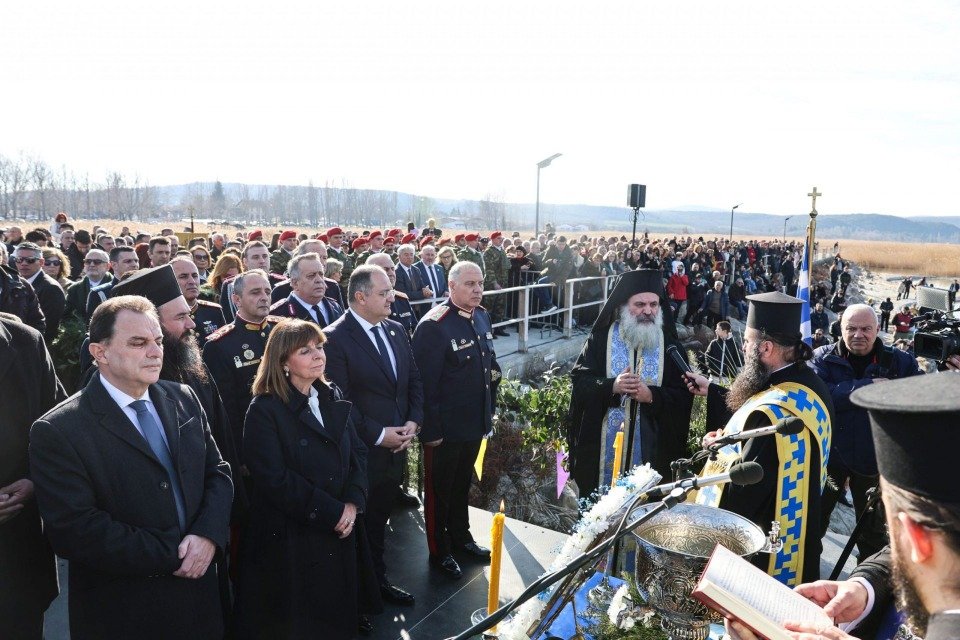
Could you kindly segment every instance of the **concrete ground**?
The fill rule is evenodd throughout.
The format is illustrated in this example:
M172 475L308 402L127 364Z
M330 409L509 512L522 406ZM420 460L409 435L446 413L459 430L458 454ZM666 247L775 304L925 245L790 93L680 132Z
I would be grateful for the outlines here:
M415 595L418 601L414 607L399 607L388 605L384 613L374 618L375 632L369 637L373 640L439 640L452 636L469 627L471 612L486 605L489 571L487 564L465 561L460 563L465 575L459 580L453 581L430 569L421 510L397 510L391 521L387 539L388 572L392 581ZM508 518L504 535L505 550L501 578L501 603L514 598L529 584L545 572L567 537L562 534ZM831 528L824 540L824 552L821 558L821 576L829 576L855 522L851 508L839 504L831 521ZM60 560L61 593L48 610L45 622L45 640L67 640L69 636L67 620L67 563ZM479 543L488 544L492 514L471 508L471 529ZM853 557L848 561L843 575L847 575L856 564Z

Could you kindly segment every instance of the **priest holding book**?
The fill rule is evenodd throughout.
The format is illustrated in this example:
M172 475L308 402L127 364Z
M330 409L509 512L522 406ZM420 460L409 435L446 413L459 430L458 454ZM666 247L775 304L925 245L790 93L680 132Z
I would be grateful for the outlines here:
M767 557L758 553L756 564L782 583L791 586L819 578L820 538L820 501L825 481L834 415L830 394L825 384L806 364L813 350L801 340L800 323L802 300L777 292L748 296L750 305L743 340L744 366L728 390L698 374L686 373L689 391L707 398L707 427L712 430L705 439L704 446L720 435L729 435L775 424L784 419L799 418L805 427L799 434L759 437L723 447L716 461L706 464L704 475L723 472L736 461L755 461L764 468L764 478L760 483L748 486L718 485L702 489L697 496L697 503L726 509L746 517L766 531L774 520L779 523L783 549Z
M957 567L960 562L960 486L953 472L960 441L960 356L952 356L946 365L951 371L916 378L902 379L864 387L850 396L853 403L868 410L881 480L882 493L891 545L855 568L850 580L842 582L820 581L799 586L796 591L821 605L837 624L863 638L907 638L913 634L931 640L960 639L960 591L957 587ZM852 637L838 627L816 628L810 625L788 623L784 626L796 640L844 640ZM756 640L756 636L738 620L727 624L731 637L737 640ZM899 616L889 607L892 590Z

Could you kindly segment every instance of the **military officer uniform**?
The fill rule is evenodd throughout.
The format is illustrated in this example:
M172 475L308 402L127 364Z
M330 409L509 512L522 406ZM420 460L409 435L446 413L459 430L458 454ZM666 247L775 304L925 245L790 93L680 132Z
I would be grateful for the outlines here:
M196 326L194 330L197 337L198 345L202 348L210 336L226 324L221 306L215 303L198 299L191 311L190 315Z
M246 412L252 399L251 387L263 355L268 336L273 326L283 318L269 316L260 324L248 323L238 316L233 322L222 327L209 336L203 348L203 359L221 393L235 441L239 450L243 441L243 429ZM239 457L243 460L242 450Z
M491 244L483 253L484 266L484 290L494 290L498 288L506 288L508 284L508 277L510 266L510 261L502 247L497 247ZM486 297L489 303L491 320L494 324L503 321L505 316L506 301L505 294ZM503 333L501 329L497 332Z
M439 446L423 447L425 474L425 520L431 563L443 566L452 551L463 551L465 547L477 548L469 529L467 500L474 465L482 440L491 430L497 387L501 375L494 351L490 317L482 306L470 313L448 300L426 313L418 325L413 338L413 349L424 387L424 420L419 440L426 443L443 439Z
M395 298L391 305L391 310L390 319L399 323L406 329L408 336L412 338L418 321L408 297L405 293L395 290Z
M271 253L270 257L269 268L270 272L281 275L285 275L288 263L293 257L292 253L288 252L284 248L280 247Z

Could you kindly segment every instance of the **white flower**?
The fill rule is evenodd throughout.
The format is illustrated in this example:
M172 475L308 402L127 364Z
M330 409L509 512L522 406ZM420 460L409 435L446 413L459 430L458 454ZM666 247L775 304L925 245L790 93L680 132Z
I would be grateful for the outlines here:
M554 572L566 566L574 559L593 546L597 538L609 528L611 519L637 491L652 486L662 478L648 465L638 465L615 485L607 491L583 517L567 540L548 570ZM522 605L510 621L499 625L498 630L500 637L507 640L530 640L526 632L534 622L538 621L554 587L551 587L536 598L532 598ZM627 629L632 628L636 621L628 617L630 626L621 628ZM611 620L615 620L615 616L610 616Z

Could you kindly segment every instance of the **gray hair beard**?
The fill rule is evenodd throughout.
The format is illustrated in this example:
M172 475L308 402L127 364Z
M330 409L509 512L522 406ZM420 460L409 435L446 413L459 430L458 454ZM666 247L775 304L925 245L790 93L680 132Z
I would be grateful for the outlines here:
M658 310L656 317L653 321L643 321L636 317L632 316L628 306L624 305L620 310L619 327L621 336L626 344L633 349L642 352L648 349L659 347L663 334L663 319L662 310Z
M760 355L761 343L757 342L749 352L745 354L745 361L743 367L734 380L725 399L728 409L735 412L747 402L753 396L766 389L769 383L770 373L761 360Z

